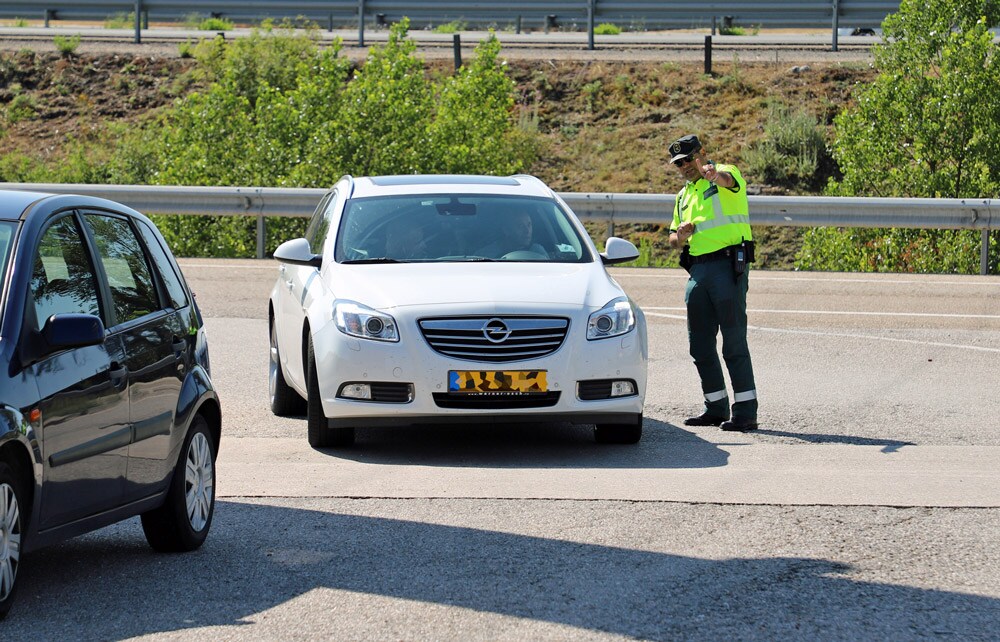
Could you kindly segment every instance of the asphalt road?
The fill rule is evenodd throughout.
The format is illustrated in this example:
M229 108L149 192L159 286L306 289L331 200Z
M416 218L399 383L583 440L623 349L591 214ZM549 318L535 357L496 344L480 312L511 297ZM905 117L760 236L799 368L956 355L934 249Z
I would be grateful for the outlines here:
M207 318L214 378L224 405L224 441L220 454L216 520L205 547L190 555L159 555L148 550L136 519L37 553L26 559L17 609L0 628L0 639L162 640L509 639L1000 639L1000 277L754 272L751 277L749 334L761 402L761 431L745 435L683 427L682 418L699 409L700 390L686 350L682 271L615 269L613 273L645 310L650 326L651 364L644 439L638 446L597 446L586 428L563 425L426 427L361 431L355 449L317 452L306 445L304 419L273 418L266 405L266 300L277 269L273 262L188 259L181 263Z

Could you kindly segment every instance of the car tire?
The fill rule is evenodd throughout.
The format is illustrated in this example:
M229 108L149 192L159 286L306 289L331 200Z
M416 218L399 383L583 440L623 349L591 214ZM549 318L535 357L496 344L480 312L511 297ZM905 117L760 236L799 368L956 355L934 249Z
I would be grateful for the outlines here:
M597 443L606 444L635 444L640 441L642 434L643 417L640 413L634 423L609 424L595 424L594 436Z
M163 552L186 552L199 548L207 537L214 513L215 497L215 472L216 448L205 418L197 414L192 422L177 462L164 504L141 515L141 523L149 545L155 550Z
M24 543L23 536L24 514L22 508L25 507L23 490L19 480L14 471L7 463L0 462L0 620L4 619L10 611L16 596L18 571L20 567L20 558Z
M306 413L306 400L295 390L288 385L284 377L279 356L275 325L272 318L270 325L269 391L270 405L273 414L277 416L300 416Z
M308 394L306 411L308 439L310 446L314 448L345 447L352 445L355 439L355 432L353 427L343 427L333 428L329 426L329 421L325 414L322 406L321 395L312 341L310 337L308 346L307 367L307 390Z

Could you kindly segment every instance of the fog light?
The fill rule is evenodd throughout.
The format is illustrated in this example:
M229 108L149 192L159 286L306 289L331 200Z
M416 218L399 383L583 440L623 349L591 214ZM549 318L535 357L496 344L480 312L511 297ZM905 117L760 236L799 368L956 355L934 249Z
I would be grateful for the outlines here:
M611 391L611 397L615 397L628 396L636 394L635 386L633 382L625 380L627 381L616 381L612 382Z
M344 398L371 400L372 396L371 386L362 382L343 385L340 396Z

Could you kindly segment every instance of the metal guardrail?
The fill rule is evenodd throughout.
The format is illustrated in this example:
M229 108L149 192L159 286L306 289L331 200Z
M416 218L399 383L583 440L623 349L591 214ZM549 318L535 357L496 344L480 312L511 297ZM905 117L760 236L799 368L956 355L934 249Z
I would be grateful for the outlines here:
M989 262L989 231L1000 230L1000 199L869 198L748 196L753 225L766 226L966 229L982 231L981 274L987 274ZM270 217L309 217L327 190L306 188L232 187L0 183L0 188L56 193L74 193L111 199L147 214L250 216L257 217L257 256L264 258L265 218ZM675 196L670 194L559 193L581 219L617 223L665 224L671 220Z
M9 0L0 3L0 17L43 17L48 27L50 20L103 20L114 15L132 13L135 21L135 42L141 42L141 26L149 21L181 22L189 15L220 17L240 22L258 22L263 19L305 18L330 28L357 25L360 46L364 46L364 27L386 25L408 16L414 29L424 29L454 21L476 28L516 29L519 33L521 28L586 30L588 37L588 48L593 49L595 24L609 22L629 30L711 28L714 35L718 19L725 26L822 29L832 27L832 49L836 50L840 22L853 29L877 29L887 15L898 10L899 0L754 0L713 2L644 0L563 0L492 2L461 0L442 0L431 3L414 0Z

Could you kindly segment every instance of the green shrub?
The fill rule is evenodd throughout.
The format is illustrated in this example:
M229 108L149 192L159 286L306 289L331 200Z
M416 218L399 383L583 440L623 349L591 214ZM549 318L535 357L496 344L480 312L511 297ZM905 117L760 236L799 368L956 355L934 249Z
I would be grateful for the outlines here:
M227 31L233 29L234 25L231 21L222 18L212 17L206 17L196 12L185 15L182 23L186 28L207 31Z
M466 22L457 20L451 22L439 25L432 30L436 33L451 34L467 30L468 26Z
M850 228L810 228L803 236L803 245L796 258L796 268L804 270L979 274L980 268L981 234L974 230L949 230ZM996 272L997 239L995 234L990 240L990 255L995 258L990 270Z
M621 32L621 28L612 23L601 23L594 28L594 33L597 35L619 35Z
M13 19L12 26L16 28L24 28L29 26L29 22L25 19L17 17Z
M122 29L134 27L135 21L135 13L133 12L128 13L120 12L106 18L104 22L104 28L109 29Z
M79 35L75 35L67 37L58 35L54 36L54 44L62 56L67 57L74 55L80 43L81 38Z
M178 44L178 53L180 58L192 58L194 55L194 50L195 46L189 40Z
M772 103L769 108L767 120L764 129L765 135L764 139L745 150L742 155L747 172L755 181L802 190L808 190L825 183L825 177L818 174L823 163L829 164L825 139L815 116L803 110L793 111L783 103Z
M198 30L207 31L226 31L234 29L234 25L231 21L221 18L210 17L203 20L197 26Z
M407 35L408 21L392 26L386 45L373 47L364 64L351 75L352 63L340 54L340 43L320 50L313 34L259 31L235 41L207 40L194 47L194 56L209 85L202 91L186 95L144 128L117 131L118 146L112 156L93 169L94 181L128 184L241 185L328 187L346 172L354 175L435 172L506 174L522 171L536 154L537 112L518 112L514 105L514 86L499 55L500 43L492 36L478 46L474 57L454 75L430 78ZM256 247L255 219L240 217L187 217L163 219L164 233L180 255L255 256ZM303 220L268 220L268 252L286 238L301 235Z
M34 98L29 94L19 93L11 100L6 109L6 115L8 122L12 124L25 120L32 119L36 116L37 112Z

